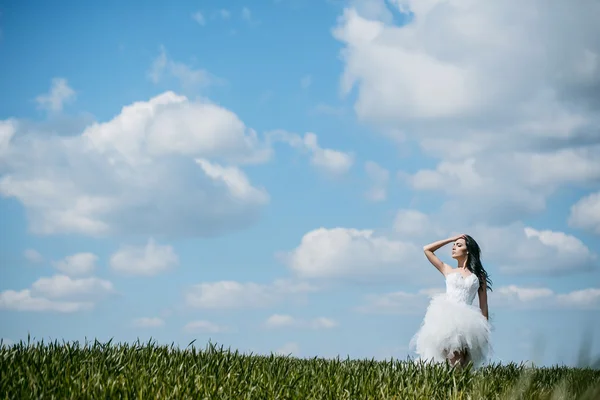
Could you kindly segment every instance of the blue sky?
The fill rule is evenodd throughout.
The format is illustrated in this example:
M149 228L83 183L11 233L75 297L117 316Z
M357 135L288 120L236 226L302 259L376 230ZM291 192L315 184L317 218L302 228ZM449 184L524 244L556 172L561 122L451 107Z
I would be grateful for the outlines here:
M403 358L411 354L407 345L422 320L431 291L443 289L443 277L423 258L421 246L457 233L468 232L482 245L484 263L494 283L488 302L493 324L494 361L535 361L542 364L575 363L582 338L590 331L598 355L600 294L600 175L599 108L594 89L600 82L600 50L592 5L580 5L566 21L560 5L547 7L536 1L517 12L512 1L496 5L402 1L324 1L280 0L253 4L241 1L147 2L144 9L120 3L40 2L0 4L0 67L0 338L13 342L28 338L131 341L153 338L162 343L214 342L244 351L292 353L299 356ZM447 247L438 254L453 266Z

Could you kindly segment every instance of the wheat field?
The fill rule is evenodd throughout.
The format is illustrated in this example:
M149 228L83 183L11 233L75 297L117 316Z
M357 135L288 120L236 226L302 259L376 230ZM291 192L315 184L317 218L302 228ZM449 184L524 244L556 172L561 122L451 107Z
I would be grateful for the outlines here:
M354 360L350 359L296 358L290 356L245 354L210 343L203 349L190 346L185 349L148 342L130 344L62 342L32 342L28 341L1 347L0 352L0 399L337 399L570 399L600 399L600 370L591 367L581 368L560 367L536 368L522 364L491 365L476 370L469 368L455 369L443 364L434 365L412 360L395 360L377 361L373 359Z

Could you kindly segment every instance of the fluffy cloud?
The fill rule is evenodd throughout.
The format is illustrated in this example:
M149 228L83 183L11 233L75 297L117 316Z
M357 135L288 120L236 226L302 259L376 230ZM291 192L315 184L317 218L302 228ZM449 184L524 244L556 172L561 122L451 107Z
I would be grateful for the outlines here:
M454 213L442 212L429 215L413 209L402 209L397 212L393 228L393 235L403 239L418 242L422 245L461 233L467 233L474 237L482 249L482 261L492 275L498 272L505 274L539 274L557 275L597 270L599 264L598 255L576 237L563 232L544 229L536 229L519 222L501 225L475 224L460 222L456 220ZM440 249L437 253L443 258L449 257L449 247ZM459 229L447 229L448 225Z
M371 183L371 188L367 191L366 196L368 200L375 201L382 201L386 199L387 195L387 186L390 176L389 171L376 163L372 161L367 161L365 164L365 170L369 180Z
M179 261L178 257L171 246L157 244L153 239L149 239L145 246L124 246L110 257L110 267L115 271L125 275L152 276L159 274L172 269L177 265Z
M488 292L488 301L493 307L515 309L568 309L591 310L600 309L600 288L591 288L564 293L557 293L546 287L522 287L515 285L509 285L495 288L493 292ZM419 315L424 313L432 295L443 292L443 288L434 288L411 293L401 291L381 294L372 294L365 296L363 304L355 307L355 311L360 313L375 314L408 315ZM477 296L472 304L479 305Z
M40 95L35 99L39 108L47 110L51 112L61 112L65 103L73 101L75 99L76 95L75 91L69 86L67 80L63 78L54 78L52 81L52 85L49 93L42 95Z
M31 294L52 299L84 299L86 300L102 298L115 292L113 284L109 281L101 279L96 277L92 277L77 279L64 275L55 275L51 277L44 277L40 278L32 284Z
M353 153L319 147L317 135L311 132L307 133L302 137L296 134L280 130L268 132L268 139L272 142L283 142L303 152L309 153L311 157L309 162L317 169L330 176L339 176L348 172L354 163L355 157Z
M598 269L598 257L580 240L573 236L562 232L547 230L538 230L519 223L515 223L502 227L479 226L473 229L472 234L480 244L482 248L482 259L484 263L491 264L503 273L514 274L564 274Z
M116 292L111 282L94 277L75 279L65 275L55 275L51 277L43 277L34 282L30 289L24 289L19 291L7 290L0 292L0 309L5 309L21 311L33 311L37 312L50 311L69 313L92 309L97 302Z
M340 175L349 171L354 162L354 158L352 154L330 149L323 149L318 146L316 134L307 134L304 138L305 145L312 153L311 160L311 164L327 173L334 175Z
M94 271L98 256L92 253L78 253L66 257L62 260L53 263L54 267L58 270L68 275L74 276L83 275L89 275Z
M281 356L288 356L299 357L300 355L300 347L298 343L294 342L287 342L277 349L276 349L274 353Z
M9 150L9 146L12 138L15 134L18 126L17 121L13 119L0 121L0 171L2 171L1 167L3 166L3 159L7 154Z
M32 296L30 289L25 289L20 291L6 290L0 293L0 309L14 310L19 311L44 312L51 311L65 313L71 313L91 309L94 303L88 302L62 301L56 301L41 297Z
M347 228L319 228L305 234L297 248L282 256L283 260L296 275L303 278L338 278L364 281L372 279L383 279L395 276L419 275L419 266L422 256L422 245L418 246L413 243L394 240L377 234L372 230L362 230Z
M416 293L410 293L402 291L380 294L370 294L365 296L365 301L362 305L355 307L355 311L360 313L371 314L422 314L428 303L432 295L442 292L444 290L435 288L433 289L425 289L421 290Z
M26 249L23 254L23 255L28 262L37 264L43 262L43 257L37 250L33 249Z
M209 321L203 320L198 320L190 322L184 326L183 330L187 333L219 333L228 332L230 328Z
M449 234L441 227L439 222L434 220L428 215L420 211L413 209L401 209L396 212L393 224L393 229L396 234L404 238L415 240L424 240L426 236L430 240L434 240L433 237L441 237L445 234Z
M455 122L488 124L508 116L544 111L530 108L540 101L578 100L592 102L596 100L590 91L600 80L597 37L600 31L593 16L600 11L599 4L586 2L576 9L560 3L549 5L541 1L534 1L524 6L514 0L495 4L454 0L446 2L404 0L395 2L398 11L405 13L409 23L400 27L381 21L381 12L366 18L354 9L346 9L333 35L347 46L342 55L346 63L342 84L345 91L351 90L354 85L358 86L357 114L362 118L404 121L449 119ZM576 13L575 17L564 20L565 12ZM544 52L535 51L541 44L546 48ZM384 8L383 1L376 1Z
M156 317L139 317L141 318L137 318L132 321L132 326L138 328L155 328L164 326L165 322L163 319Z
M319 228L305 234L296 248L286 253L279 254L279 258L299 278L369 283L387 281L391 279L408 279L415 284L428 284L438 277L428 269L429 263L423 255L422 248L425 244L461 233L467 233L473 236L482 249L482 262L492 277L497 274L563 275L598 270L598 256L579 239L564 232L533 228L520 223L497 226L485 224L457 224L458 230L445 228L453 225L447 214L439 213L429 215L413 209L402 209L397 212L392 228L379 231L344 228ZM454 266L455 261L450 259L450 245L437 251L437 255Z
M455 212L468 209L465 219L509 222L544 209L546 198L567 183L588 187L588 183L600 181L598 130L600 115L596 93L600 87L600 43L594 39L600 35L600 29L593 16L600 12L600 4L585 1L575 9L566 4L534 1L524 5L513 0L496 4L453 0L444 2L407 0L390 2L394 12L401 12L407 23L402 26L393 25L392 11L383 0L354 3L356 7L345 10L333 32L335 38L344 44L342 55L345 65L341 86L345 94L356 88L355 112L360 119L374 124L388 134L417 140L427 154L440 158L437 168L405 175L408 184L419 190L436 190L445 193L451 201L447 206Z
M309 320L299 319L289 315L279 314L272 314L265 322L265 327L270 329L281 328L293 328L324 329L330 329L338 326L338 323L334 319L323 317L319 317Z
M255 132L247 127L230 111L208 102L193 102L172 92L166 92L145 102L137 102L123 108L120 114L109 122L91 124L81 134L68 137L47 133L20 131L17 123L17 132L7 136L11 139L4 151L0 173L0 194L18 199L26 208L31 231L38 234L71 233L91 235L106 235L120 232L130 233L186 235L212 235L245 227L256 220L270 196L262 189L253 187L242 171L234 164L263 162L269 159L272 150L260 142Z
M472 221L477 221L483 218L495 222L506 221L532 213L543 211L546 206L546 198L565 184L578 184L585 186L590 182L600 181L600 164L595 160L600 159L600 146L593 146L586 148L564 149L542 154L519 152L514 152L510 155L503 153L496 155L472 156L462 160L441 162L435 169L421 170L407 178L408 183L414 190L440 192L458 200L449 202L448 207L456 212L463 211L463 217Z
M286 280L277 280L270 284L262 284L251 282L223 281L195 284L185 292L185 300L187 305L194 308L209 309L231 309L260 308L267 307L287 299L296 297L305 293L316 291L315 286L300 282L294 282Z
M568 222L570 226L588 231L596 235L600 235L600 191L584 197L572 206Z
M590 288L563 293L557 293L547 288L533 287L521 287L514 285L497 288L497 293L494 297L494 303L499 307L509 307L525 309L553 308L574 309L600 309L600 288Z

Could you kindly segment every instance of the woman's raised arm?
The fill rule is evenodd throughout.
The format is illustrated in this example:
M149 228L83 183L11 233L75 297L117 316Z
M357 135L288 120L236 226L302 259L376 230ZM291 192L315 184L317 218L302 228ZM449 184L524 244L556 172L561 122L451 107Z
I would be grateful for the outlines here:
M427 258L444 276L451 271L451 267L443 262L433 253L438 249L445 245L455 241L464 236L460 235L455 237L449 238L431 243L423 247L424 252Z

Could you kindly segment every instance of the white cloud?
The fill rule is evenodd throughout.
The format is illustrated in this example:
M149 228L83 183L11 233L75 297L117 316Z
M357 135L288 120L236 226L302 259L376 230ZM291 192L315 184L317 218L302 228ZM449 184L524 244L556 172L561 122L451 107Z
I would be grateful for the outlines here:
M503 296L507 300L516 300L520 302L530 302L535 301L541 299L547 299L553 295L553 291L547 288L540 288L536 287L530 288L519 287L515 285L510 285L508 286L499 288L496 292Z
M600 166L595 160L600 157L600 146L591 146L586 148L558 150L548 154L539 154L532 152L514 152L509 156L503 153L496 155L483 155L458 161L443 161L433 170L424 168L407 179L410 186L415 190L441 192L457 200L448 204L457 212L461 209L469 209L469 213L464 217L476 221L484 217L496 222L526 215L530 213L543 211L547 205L545 199L564 184L578 184L585 186L589 182L600 181ZM496 215L494 219L490 214Z
M378 201L384 201L387 197L387 185L389 180L390 174L388 170L382 167L376 163L372 161L367 161L365 164L365 170L369 179L372 184L371 188L367 191L366 196L369 200L377 202Z
M111 282L94 277L79 279L74 279L64 275L55 275L51 277L43 277L34 282L30 289L24 289L19 291L7 290L0 292L0 309L37 312L52 312L70 313L88 310L92 309L96 303L107 296L116 293Z
M304 140L305 145L312 152L311 163L316 167L332 175L339 175L344 174L349 171L354 162L354 158L352 154L334 150L321 148L318 144L316 135L309 133L305 135Z
M132 321L132 326L138 328L155 328L164 326L165 322L163 319L156 317L139 317L141 318L137 318Z
M587 310L600 309L600 288L592 288L577 290L566 293L557 293L546 287L521 287L514 284L495 288L493 292L488 292L488 302L491 308L512 309L574 309ZM370 314L409 315L419 315L424 313L432 296L438 293L442 293L445 290L441 287L424 290L414 293L403 292L403 291L379 294L372 294L365 296L363 304L354 308L356 312ZM474 298L473 305L478 306L478 296Z
M573 236L565 234L566 233L547 230L537 230L527 226L524 230L525 236L528 238L536 238L541 243L546 246L554 248L557 252L571 255L579 253L587 256L591 256L589 249L578 239Z
M271 329L281 328L314 329L329 329L339 326L338 322L330 318L324 317L319 317L309 320L295 318L289 315L279 314L273 314L265 321L265 327Z
M95 269L98 256L92 253L78 253L66 257L62 260L53 263L54 267L58 270L68 275L74 276L87 275L91 274Z
M354 163L354 154L349 152L344 152L320 147L318 143L318 139L316 134L309 132L302 137L296 134L287 132L282 130L268 132L268 139L273 142L280 141L286 143L292 147L308 153L311 155L310 161L313 166L325 174L333 177L342 175L348 172Z
M422 245L417 247L414 243L393 240L381 235L376 235L373 230L362 230L347 228L319 228L305 234L302 238L299 246L285 255L282 259L297 276L304 278L338 278L365 281L384 278L419 275L419 261L422 256Z
M23 254L26 260L31 263L38 264L44 261L43 257L37 250L33 249L26 249Z
M393 17L385 1L353 2L354 8L345 9L334 31L334 37L344 44L341 54L345 64L341 84L344 94L356 90L355 112L360 119L373 124L388 135L417 140L426 154L441 158L437 169L420 171L407 179L414 189L442 191L449 200L447 207L458 213L468 208L471 221L510 222L545 209L547 197L566 185L577 185L584 188L600 180L598 133L600 117L596 93L600 85L600 43L592 39L600 35L600 28L592 16L600 12L599 5L588 1L575 10L566 4L532 1L525 6L515 1L496 3L453 0L445 2L427 2L404 0L394 2L392 6L405 13L410 22L403 26L393 26ZM564 21L566 13L573 17Z
M444 117L453 118L474 118L485 111L486 119L495 119L510 111L523 111L550 88L561 92L588 87L600 79L600 63L594 62L599 44L593 39L600 30L592 16L599 11L598 5L589 2L574 10L562 4L548 6L544 1L533 1L525 7L516 1L508 1L497 4L453 0L445 3L407 0L396 2L403 5L401 12L413 11L414 17L409 24L399 27L380 21L382 12L369 15L370 21L353 9L346 9L333 35L346 45L343 86L346 91L358 84L359 96L356 106L357 112L363 118L379 118L407 121ZM569 9L577 16L565 22L563 15ZM540 43L544 44L546 52L530 51L539 47Z
M338 322L330 318L324 317L318 317L308 322L308 326L312 328L313 329L330 329L338 326L339 324Z
M443 292L443 289L424 289L414 293L410 293L402 291L380 294L370 294L365 296L365 303L354 308L356 312L368 314L388 314L395 315L404 314L408 315L417 314L421 314L426 307L432 295L438 293Z
M109 281L95 277L77 279L64 275L55 275L51 277L44 277L40 278L32 284L31 294L52 299L83 299L87 300L94 299L99 299L111 294L116 293L113 284Z
M391 236L415 242L420 246L461 233L467 233L474 237L481 247L483 264L492 276L499 273L517 275L560 275L596 271L600 266L600 261L597 254L581 240L564 232L545 229L537 229L520 222L498 225L460 221L465 216L444 209L442 213L426 214L414 209L400 209L397 213ZM450 245L440 249L437 254L452 264L450 258Z
M600 309L600 288L590 288L572 291L567 293L557 293L550 289L539 287L521 287L514 285L501 287L496 290L493 299L495 305L499 307L509 307L523 309L557 308L566 309Z
M445 214L428 215L414 209L399 209L390 229L384 228L380 230L343 228L320 228L305 233L296 249L278 254L281 261L299 278L324 280L333 282L346 281L365 283L387 282L410 278L413 284L431 284L438 276L423 255L422 248L425 244L463 233L472 235L482 248L482 262L494 280L495 274L524 275L563 275L597 271L599 266L598 255L576 237L563 232L533 228L520 223L497 226L478 224L455 223ZM456 263L450 257L450 246L440 248L436 254L451 265ZM446 226L455 226L447 230Z
M401 209L396 212L393 224L393 229L395 233L404 238L415 240L428 240L432 241L434 237L440 237L449 233L441 227L439 222L434 219L429 215L414 209Z
M172 60L168 56L165 48L161 45L159 56L153 62L149 72L148 76L153 83L157 84L163 81L165 75L176 79L183 90L193 90L199 88L206 88L215 85L221 85L225 83L223 79L218 77L203 69L195 69L186 64ZM196 21L203 20L202 14L197 13L192 16Z
M288 342L283 345L277 349L276 349L274 353L278 355L285 356L291 356L298 357L300 354L300 347L298 343L294 342Z
M49 93L35 97L39 107L40 108L47 110L51 112L58 112L62 111L65 104L74 100L76 96L75 92L68 84L67 80L64 78L52 78L52 85Z
M235 309L264 308L280 302L287 299L293 299L302 294L316 290L315 286L300 282L295 282L284 280L277 280L270 284L263 284L251 282L223 281L202 283L191 286L185 293L185 300L187 305L193 308L210 309Z
M154 276L163 273L172 269L178 265L179 261L178 257L174 251L172 246L156 244L153 239L149 239L145 246L124 246L110 257L110 266L113 270L122 274L133 276Z
M2 163L3 159L7 154L9 150L9 146L12 138L15 134L17 130L17 121L13 119L6 120L0 121L0 170L1 172Z
M580 240L573 236L558 231L544 230L538 230L519 223L515 223L501 227L480 226L472 228L472 235L478 242L482 249L482 259L484 263L493 263L494 267L504 273L513 274L548 274L552 275L594 270L598 268L598 257Z
M198 11L192 14L192 19L194 19L199 25L203 26L207 23L206 22L205 18L201 11Z
M52 311L64 313L69 313L87 310L93 308L93 303L89 302L61 301L56 301L41 297L32 296L30 289L25 289L20 291L6 290L0 293L0 309L22 311L41 312Z
M422 245L461 233L467 233L474 237L482 249L482 261L492 276L497 273L508 274L559 275L597 270L599 262L597 254L576 237L563 232L544 229L536 229L520 222L498 225L460 221L465 215L446 210L440 213L427 214L411 209L400 209L397 214L394 224L393 235L401 238L415 241ZM450 245L441 249L436 253L444 258L450 258Z
M203 320L198 320L190 322L184 326L183 331L189 333L219 333L228 332L229 328L225 326L219 325L209 321Z
M271 157L272 149L259 141L255 132L244 125L233 112L208 102L193 102L172 92L166 92L145 102L137 102L123 108L120 114L110 121L89 125L80 135L62 136L49 133L19 132L11 139L0 177L0 194L18 199L27 211L30 230L37 234L73 233L99 236L117 232L185 235L211 235L248 226L257 219L263 206L269 202L269 195L262 189L251 188L243 172L232 164L265 162ZM228 164L222 167L216 162Z
M393 16L386 4L385 1L377 0L350 0L348 3L350 7L358 11L359 14L364 17L370 19L380 20L389 23L393 21ZM392 3L395 0L391 0Z
M571 207L570 214L568 221L569 226L585 230L597 235L600 235L600 191L598 192L592 193L582 198Z
M205 173L210 178L226 187L233 198L242 200L245 199L258 203L265 203L268 201L268 197L262 189L258 189L252 186L244 173L239 169L235 167L224 167L218 164L212 163L205 159L197 158L195 161Z
M277 314L272 315L266 320L265 325L268 329L269 328L292 327L296 325L297 321L294 317L287 315Z

